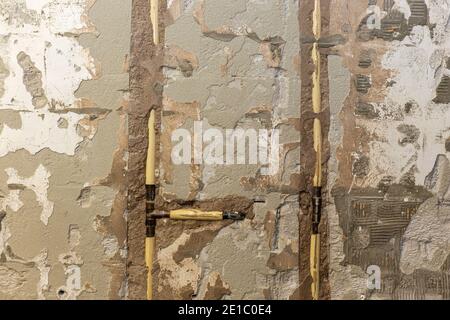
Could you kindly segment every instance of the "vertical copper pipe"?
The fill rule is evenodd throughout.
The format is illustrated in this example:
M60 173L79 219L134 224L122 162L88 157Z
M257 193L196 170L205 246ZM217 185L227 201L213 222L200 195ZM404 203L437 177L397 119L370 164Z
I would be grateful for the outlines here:
M155 242L155 236L156 220L149 215L154 211L155 207L156 188L155 181L155 157L156 143L155 120L155 110L151 110L148 122L148 143L146 167L146 230L145 253L145 260L148 271L147 278L147 299L152 301L153 295L153 283L152 272Z
M319 300L320 282L319 270L320 268L320 244L319 225L321 216L322 206L321 188L322 186L322 136L321 123L319 119L315 117L313 130L314 148L316 155L316 160L313 181L313 189L312 204L313 208L312 223L312 230L310 248L310 273L312 278L311 291L313 299ZM312 59L314 66L314 71L312 77L312 106L313 111L317 116L321 111L321 88L320 83L321 61L318 41L321 35L321 21L320 0L315 0L313 15L313 32L315 39L312 50Z

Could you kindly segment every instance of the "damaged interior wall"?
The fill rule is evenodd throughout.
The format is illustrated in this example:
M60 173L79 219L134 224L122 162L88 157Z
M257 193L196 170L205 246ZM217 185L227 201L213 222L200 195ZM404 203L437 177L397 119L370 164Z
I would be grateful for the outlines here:
M292 299L298 297L298 217L299 213L298 192L300 132L298 128L299 112L299 48L298 1L260 1L178 0L163 2L160 14L163 46L142 48L143 40L151 40L151 31L141 31L140 25L148 25L148 1L135 1L133 21L133 36L131 72L132 81L132 114L130 118L130 139L136 139L136 147L130 141L130 163L143 163L139 150L145 150L142 127L150 107L158 107L160 130L157 208L165 210L192 207L208 210L231 210L244 212L247 218L241 222L197 222L159 221L156 229L157 249L154 270L154 295L156 299ZM191 136L200 125L204 130L212 128L224 134L226 129L279 130L279 161L273 174L263 174L268 169L258 164L222 164L198 163L177 165L172 162L172 153L177 144L173 137L177 130L185 129ZM137 298L144 298L145 280L139 273L144 269L143 252L143 205L131 200L130 219L140 223L130 223L142 236L130 246L130 254L141 256L131 260L130 293ZM143 192L143 172L138 170L130 175L132 181L140 181L139 195ZM209 145L203 140L203 147ZM160 100L154 98L159 94Z
M330 263L331 297L342 299L368 298L373 299L448 299L450 290L449 277L449 189L449 145L450 133L448 123L450 112L449 62L450 52L450 2L446 0L380 0L347 2L336 0L330 2L330 32L343 35L347 43L335 48L333 56L329 56L328 65L330 88L330 112L332 116L329 141L332 147L329 168L329 199L331 203L327 208L330 227ZM381 270L381 287L368 289L366 271L372 265Z
M299 30L297 21L298 3L294 1L254 1L238 0L230 1L210 0L169 2L168 15L174 22L166 26L164 74L166 80L163 92L160 181L160 201L171 207L197 206L211 210L230 210L246 212L247 219L228 225L221 223L170 223L158 225L159 246L157 257L157 294L160 298L237 299L287 299L295 297L298 286L298 202L299 146L300 136L297 125L299 116L299 76L298 72ZM207 164L173 165L169 158L175 143L171 138L174 129L185 128L190 132L200 123L205 129L214 128L223 132L227 129L279 130L279 162L274 174L265 174L262 165L243 165L227 163L223 165Z
M131 7L130 1L86 0L2 0L0 4L0 299L114 299L126 296L125 266L126 250L126 225L125 221L126 189L123 181L126 164L127 125L126 120L128 81L127 59L130 45Z
M313 0L160 0L160 45L153 45L148 0L3 0L0 4L0 299L145 299L146 273L144 258L145 220L145 166L149 109L157 109L158 137L157 210L186 208L239 211L246 213L245 221L191 222L159 220L156 231L157 247L153 271L155 299L310 299L309 258L311 183L315 158L312 144L311 63ZM450 132L448 121L450 114L450 0L375 0L359 1L321 0L322 38L318 41L322 57L322 111L319 115L325 137L323 154L326 203L321 230L321 299L449 299ZM225 130L237 129L267 132L266 142L279 134L279 149L268 147L277 155L270 164L249 163L250 153L260 152L247 145L246 163L237 163L237 155L220 164L196 158L200 151L216 160L221 158L206 137L199 141L198 129L229 141ZM180 150L181 132L190 136L188 164L175 164L173 151ZM380 268L381 288L367 288L368 270Z

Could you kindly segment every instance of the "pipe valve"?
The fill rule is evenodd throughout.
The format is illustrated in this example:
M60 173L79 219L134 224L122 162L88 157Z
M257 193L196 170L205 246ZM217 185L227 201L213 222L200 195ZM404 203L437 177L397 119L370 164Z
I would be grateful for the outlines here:
M241 212L231 211L224 211L223 214L223 219L238 220L244 220L245 218L245 214Z

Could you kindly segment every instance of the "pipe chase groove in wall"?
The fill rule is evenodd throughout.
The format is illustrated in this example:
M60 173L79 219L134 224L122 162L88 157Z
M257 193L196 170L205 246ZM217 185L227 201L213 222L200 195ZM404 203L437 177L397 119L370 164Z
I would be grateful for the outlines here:
M146 229L145 252L145 260L148 271L147 278L147 300L153 300L153 278L152 273L154 257L156 226L158 219L184 220L207 221L236 220L243 220L246 215L240 212L226 211L204 211L192 208L173 210L169 212L159 212L155 211L155 201L157 189L155 172L156 154L156 109L151 109L148 122L148 144L146 168ZM159 24L159 0L151 0L150 7L150 16L153 27L153 40L155 45L160 45Z
M311 241L310 246L310 271L312 279L311 289L311 293L314 300L319 300L320 282L319 272L320 266L320 241L319 226L321 217L322 205L322 134L321 123L317 116L321 111L321 92L320 79L321 61L319 47L318 43L321 36L321 21L320 0L315 0L313 15L313 34L315 39L312 50L312 59L314 66L314 71L312 77L313 88L312 89L312 109L316 116L313 127L313 141L316 157L315 170L313 180L313 191L312 202L313 208Z

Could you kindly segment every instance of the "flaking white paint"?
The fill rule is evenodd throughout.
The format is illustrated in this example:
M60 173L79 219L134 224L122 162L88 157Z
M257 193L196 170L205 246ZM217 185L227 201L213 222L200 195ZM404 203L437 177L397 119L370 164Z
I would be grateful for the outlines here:
M432 32L428 26L414 26L411 35L400 41L391 42L389 49L382 59L382 67L390 71L393 85L388 88L384 103L376 104L375 108L380 116L381 121L372 121L361 119L357 121L358 126L365 128L374 138L369 144L370 172L364 179L360 186L370 186L375 187L383 176L389 176L396 177L397 182L411 169L418 185L422 185L426 175L432 170L437 154L446 154L445 141L450 135L448 120L450 116L450 104L437 104L432 101L436 96L436 90L443 76L446 72L444 65L445 58L450 55L450 30L447 25L450 8L450 1L437 0L427 3L430 11L430 22L437 24ZM400 124L413 125L421 132L417 143L400 145L399 141L405 136L397 129ZM407 103L412 103L413 107L409 113L404 112L404 108Z
M158 291L162 291L165 287L176 288L182 288L187 286L191 286L196 289L197 287L201 269L192 258L185 258L178 264L174 261L173 256L176 253L180 246L184 245L189 239L190 235L183 233L180 237L175 240L171 245L161 250L157 254L157 260L158 260L161 272L169 272L173 275L170 277L164 277L160 279Z
M406 19L410 19L409 18L411 15L411 10L407 0L394 0L394 4L393 9L403 13Z
M62 115L52 112L69 108L77 108L78 99L74 96L82 81L93 79L98 75L98 71L88 50L83 48L74 37L63 34L79 34L91 28L86 12L89 4L88 0L67 1L45 0L27 1L27 8L17 3L18 9L25 12L29 9L38 11L36 19L27 19L18 14L10 15L8 9L0 15L0 53L9 72L4 81L4 94L0 99L0 109L11 110L17 110L22 120L22 127L18 129L11 129L6 125L0 133L0 157L23 148L33 154L47 147L55 152L73 155L77 146L83 139L76 130L79 123L85 116L74 112L67 112ZM24 72L16 59L20 51L29 56L33 64L42 74L42 88L49 102L43 109L35 110L32 102L32 97L23 82ZM68 121L68 128L59 128L56 123L61 117Z
M0 157L4 156L11 152L14 152L21 149L25 149L33 155L45 148L48 148L55 152L70 155L74 155L76 147L83 139L77 132L78 122L85 116L73 113L65 115L61 115L54 113L42 112L20 112L23 126L19 129L12 129L6 123L0 134ZM59 128L57 124L60 118L68 120L68 128Z
M52 0L26 0L26 5L28 9L38 11L40 12L44 6L48 5L51 1Z
M50 267L48 263L48 250L46 249L42 249L40 253L33 260L40 273L40 278L37 284L37 288L38 298L40 300L44 300L45 298L45 292L49 290L49 277Z
M90 283L81 284L83 257L92 265L107 269L109 265L101 267L101 261L91 260L92 252L78 248L82 237L91 237L90 230L83 228L87 218L95 221L95 210L85 210L86 215L74 221L67 217L74 210L67 207L68 214L61 212L62 216L51 218L54 204L48 198L48 191L51 187L50 172L39 161L50 160L49 169L58 177L59 154L74 155L83 139L93 139L99 122L89 109L85 112L81 109L86 106L94 108L98 107L84 95L82 101L76 94L83 81L87 81L101 77L100 66L93 58L88 49L83 47L79 41L79 36L84 33L99 36L88 16L90 7L95 3L97 11L100 1L84 0L1 0L0 5L0 56L6 70L0 76L2 90L0 98L0 110L7 110L8 114L15 113L12 119L17 120L13 126L5 120L0 129L0 156L9 164L14 152L21 150L34 155L47 148L54 154L45 152L45 160L39 154L28 164L19 163L6 170L8 184L18 184L2 192L0 199L0 210L5 211L6 215L1 223L0 238L0 252L7 262L25 265L29 269L34 268L32 278L24 277L26 282L34 281L34 275L38 270L39 280L32 285L37 287L35 294L38 299L52 298L75 299L84 292L94 293L97 289ZM20 241L8 243L17 237L29 238L29 235L13 232L16 220L25 216L14 215L23 207L22 189L33 191L41 209L40 219L44 225L38 227L44 233L36 235L38 250L23 248L27 243ZM104 235L105 259L113 256L119 249L117 239ZM45 96L40 102L47 101L46 105L35 108L32 94L36 95L36 90L30 89L30 84L42 87L42 92L38 92L39 97ZM58 236L65 236L53 230L69 226L67 248ZM98 281L102 297L108 294L107 287L111 279L107 277ZM88 152L78 152L79 157L73 158L75 168L80 169L78 160L88 161ZM123 50L126 56L128 46L126 42L112 44L112 49ZM37 166L36 172L30 177L23 175L24 168ZM125 24L117 36L122 41L129 35ZM64 194L62 203L67 204L71 196L70 191ZM97 42L104 44L108 34L107 29ZM64 272L65 276L53 269L59 262ZM11 252L20 252L31 259L23 259ZM99 235L94 244L99 244L99 254L102 248L101 239ZM129 18L130 11L121 11L125 20ZM17 291L17 297L34 293ZM111 6L123 6L118 2L111 2ZM112 204L105 202L105 207L110 208ZM121 8L132 8L130 3ZM104 27L104 22L99 22L99 26ZM30 225L36 221L29 221Z
M35 193L37 202L39 203L42 208L42 211L40 217L41 221L46 225L53 212L54 204L52 201L49 201L47 193L49 186L49 180L50 174L47 170L43 165L39 165L39 166L36 170L34 175L28 178L20 177L16 169L12 168L8 168L4 171L7 173L8 177L7 184L17 184L22 185L26 188L30 189Z

